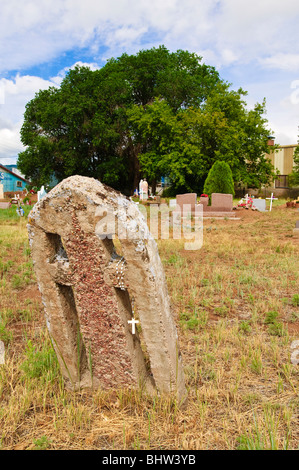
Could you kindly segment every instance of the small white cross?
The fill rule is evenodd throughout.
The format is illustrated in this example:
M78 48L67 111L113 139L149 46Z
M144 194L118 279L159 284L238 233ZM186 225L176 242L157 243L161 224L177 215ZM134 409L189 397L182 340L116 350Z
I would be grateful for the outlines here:
M273 200L277 200L278 199L273 197L273 193L271 193L271 197L270 198L266 198L266 199L271 201L270 204L270 212L272 209L272 204Z
M135 324L139 323L139 321L134 319L134 318L131 320L127 322L130 324L132 324L132 334L135 334Z

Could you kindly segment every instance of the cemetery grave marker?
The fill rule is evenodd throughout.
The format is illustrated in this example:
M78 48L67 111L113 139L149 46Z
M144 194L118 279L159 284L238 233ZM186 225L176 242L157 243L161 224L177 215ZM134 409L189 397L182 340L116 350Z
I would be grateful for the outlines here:
M184 401L186 394L182 360L175 323L172 315L165 277L156 242L150 233L145 220L135 203L116 191L91 178L74 175L60 183L35 205L28 218L28 229L34 267L45 310L46 321L66 384L75 388L97 386L104 389L124 387L136 387L142 385L150 392L157 390L162 394L175 394L179 401ZM115 223L118 229L118 244L114 241ZM132 329L138 320L142 333ZM135 306L138 319L134 318Z
M270 209L268 210L272 211L272 208L273 200L277 200L278 199L273 197L273 193L271 193L271 197L269 198L265 198L268 200L270 200Z
M253 205L257 210L262 212L266 211L266 200L264 199L253 199Z
M180 213L182 217L192 215L194 215L197 207L197 194L195 193L187 193L185 194L181 194L176 196L176 205L175 212L180 212Z
M203 205L203 217L214 218L214 217L219 218L229 217L230 218L235 218L235 214L233 210L233 198L232 194L216 193L212 193L211 198L211 206Z
M233 210L233 198L232 194L212 193L211 198L211 206L214 211L218 211L229 212Z

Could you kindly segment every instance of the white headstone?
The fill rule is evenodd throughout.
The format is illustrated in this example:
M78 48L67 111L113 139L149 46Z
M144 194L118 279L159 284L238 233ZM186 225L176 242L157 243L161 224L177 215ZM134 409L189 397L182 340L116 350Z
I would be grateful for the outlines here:
M143 189L143 179L141 179L139 183L139 196L142 201Z
M142 185L142 194L143 194L142 198L143 200L147 200L148 198L148 184L146 180L147 179L144 179Z
M253 205L257 210L262 212L266 211L266 200L264 199L253 199Z
M44 186L42 186L40 190L37 194L38 194L38 201L39 201L48 193L45 190Z

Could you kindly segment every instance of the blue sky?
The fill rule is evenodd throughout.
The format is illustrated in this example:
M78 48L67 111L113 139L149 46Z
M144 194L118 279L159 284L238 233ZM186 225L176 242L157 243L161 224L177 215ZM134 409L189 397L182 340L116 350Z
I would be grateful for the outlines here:
M183 49L196 53L203 57L203 62L216 67L221 77L231 83L234 90L240 87L249 92L246 98L248 108L266 98L268 125L279 144L291 144L297 142L299 119L299 5L298 0L192 0L61 0L0 0L0 163L15 163L17 155L23 148L19 135L26 103L41 89L59 85L69 69L77 63L88 65L93 69L103 66L108 58L120 56L124 52L134 54L140 50L158 46L163 44L171 51Z

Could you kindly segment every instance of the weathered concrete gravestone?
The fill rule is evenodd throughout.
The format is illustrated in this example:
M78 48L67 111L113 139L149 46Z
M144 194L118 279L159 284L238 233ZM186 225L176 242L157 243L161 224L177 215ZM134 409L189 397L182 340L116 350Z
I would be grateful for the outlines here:
M45 309L46 321L66 383L74 388L95 386L105 389L111 388L144 386L149 392L157 390L161 393L175 393L179 400L184 399L186 393L182 360L179 348L177 331L171 311L163 267L159 256L156 242L149 232L146 222L135 203L127 199L123 195L93 179L79 176L73 176L63 181L35 205L29 216L28 230L35 270ZM131 323L133 318L132 299L140 320L141 334L133 334ZM114 219L117 223L120 248L116 248L112 239L106 237L114 232Z

